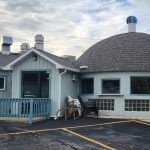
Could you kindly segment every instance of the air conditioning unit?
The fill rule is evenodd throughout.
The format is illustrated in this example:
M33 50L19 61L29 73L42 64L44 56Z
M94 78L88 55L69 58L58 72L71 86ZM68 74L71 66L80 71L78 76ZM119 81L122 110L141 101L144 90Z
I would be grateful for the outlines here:
M72 81L77 81L77 76L78 75L74 74L72 76Z

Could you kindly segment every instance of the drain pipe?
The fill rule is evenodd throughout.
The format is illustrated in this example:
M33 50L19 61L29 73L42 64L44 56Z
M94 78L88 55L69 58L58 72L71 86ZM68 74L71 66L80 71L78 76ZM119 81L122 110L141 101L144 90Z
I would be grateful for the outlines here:
M61 81L62 75L66 73L67 72L66 68L64 71L59 74L59 94L58 92L59 96L59 110L61 107ZM57 115L60 116L60 113Z

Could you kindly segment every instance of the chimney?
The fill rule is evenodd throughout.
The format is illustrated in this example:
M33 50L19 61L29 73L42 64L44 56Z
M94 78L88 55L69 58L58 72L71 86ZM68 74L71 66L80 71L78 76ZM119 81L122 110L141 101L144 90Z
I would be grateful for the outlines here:
M126 21L128 25L128 32L136 32L136 30L137 18L134 16L129 16L126 20Z
M30 47L28 43L22 43L22 45L20 45L20 48L22 52L25 52L30 49Z
M35 46L35 48L40 50L44 50L44 39L43 35L39 34L38 33L35 37L35 43L36 41Z
M6 55L10 54L10 47L13 43L12 37L4 36L3 36L1 40L2 46L1 54L2 52L2 54L6 54Z

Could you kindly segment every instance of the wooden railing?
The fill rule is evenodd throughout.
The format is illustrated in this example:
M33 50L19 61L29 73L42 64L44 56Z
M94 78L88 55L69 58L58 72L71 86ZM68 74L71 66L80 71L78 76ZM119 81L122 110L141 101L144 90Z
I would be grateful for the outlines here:
M50 116L51 108L51 100L47 98L0 98L0 117L12 117L25 118L29 118L29 124L32 124L32 121L33 117L43 117Z

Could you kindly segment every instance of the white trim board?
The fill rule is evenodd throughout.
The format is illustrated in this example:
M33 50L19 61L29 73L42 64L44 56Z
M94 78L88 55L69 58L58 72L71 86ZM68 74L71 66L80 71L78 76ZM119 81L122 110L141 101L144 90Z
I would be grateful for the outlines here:
M23 59L31 53L33 52L37 54L48 61L55 65L56 65L56 69L64 69L76 72L79 72L79 70L68 67L60 64L50 58L42 53L33 48L32 48L26 52L19 57L17 58L13 61L4 67L2 68L5 70L13 70L13 66L21 61L23 60L21 59Z

